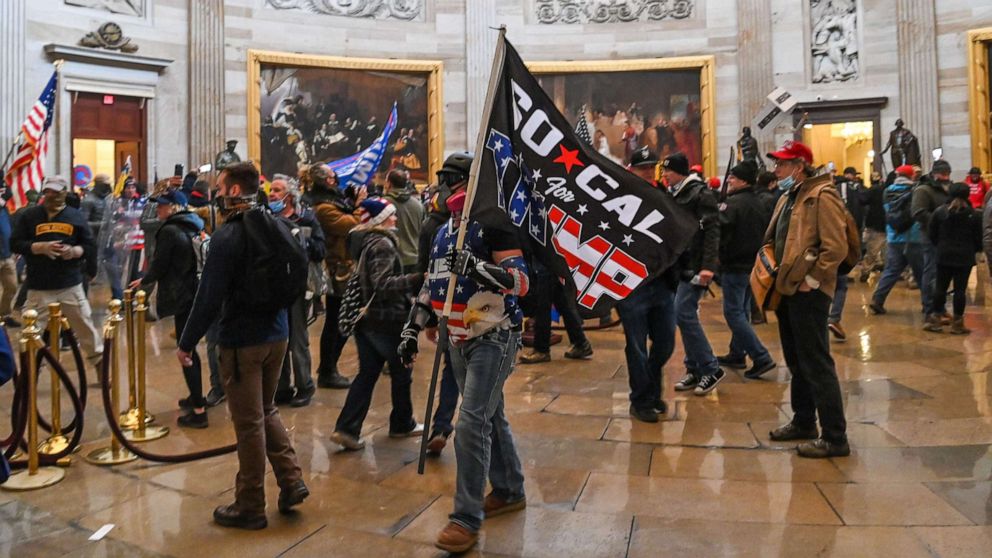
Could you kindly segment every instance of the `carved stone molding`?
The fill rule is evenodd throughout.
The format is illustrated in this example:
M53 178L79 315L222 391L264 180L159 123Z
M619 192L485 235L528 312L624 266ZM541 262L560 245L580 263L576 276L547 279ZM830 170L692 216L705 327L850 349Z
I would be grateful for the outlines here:
M622 23L642 21L657 21L669 19L686 19L692 16L695 8L695 0L534 0L532 13L536 16L536 22L543 24L569 24Z
M815 84L827 84L857 80L861 75L861 66L859 54L861 49L861 41L858 5L858 0L809 0L811 81Z
M423 21L425 17L424 0L265 0L265 7L277 10L296 10L314 13L347 17L381 19L394 19L410 21Z
M83 7L101 10L116 14L120 14L139 17L144 17L147 11L147 5L150 0L63 0L66 5Z
M103 24L94 32L87 33L78 43L82 46L93 48L101 48L109 50L118 50L125 53L133 53L139 50L138 45L132 43L130 37L125 37L120 26L113 22L108 22Z

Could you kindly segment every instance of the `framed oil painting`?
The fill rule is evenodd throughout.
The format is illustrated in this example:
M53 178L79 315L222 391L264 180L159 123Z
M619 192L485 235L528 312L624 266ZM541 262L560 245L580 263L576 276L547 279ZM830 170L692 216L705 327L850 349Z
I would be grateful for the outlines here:
M436 61L348 58L250 50L248 54L248 143L249 157L259 163L263 175L271 177L278 173L296 177L299 167L318 162L333 162L366 150L386 131L385 150L372 182L382 184L386 171L404 167L416 183L428 182L440 167L443 150L443 133L441 89L442 62ZM386 126L395 103L397 111L395 127Z
M580 118L585 118L592 141L597 150L622 165L628 164L631 152L641 145L647 145L662 157L677 151L685 153L692 165L701 164L708 177L716 173L714 93L714 60L712 56L606 61L529 62L528 66L574 127Z

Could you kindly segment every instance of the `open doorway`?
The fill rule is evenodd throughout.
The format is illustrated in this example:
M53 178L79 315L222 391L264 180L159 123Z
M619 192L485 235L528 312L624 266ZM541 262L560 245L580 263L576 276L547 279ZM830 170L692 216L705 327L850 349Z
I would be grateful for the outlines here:
M812 149L816 164L833 165L834 174L840 174L845 168L852 167L857 169L864 179L871 176L873 159L875 155L874 146L874 123L870 121L846 122L822 124L805 124L802 134L802 141Z
M109 175L113 184L126 163L130 157L132 174L138 182L147 182L147 175L144 162L146 158L146 120L144 99L91 93L78 93L74 95L72 113L72 159L74 168L82 165L88 167L90 177L101 173Z

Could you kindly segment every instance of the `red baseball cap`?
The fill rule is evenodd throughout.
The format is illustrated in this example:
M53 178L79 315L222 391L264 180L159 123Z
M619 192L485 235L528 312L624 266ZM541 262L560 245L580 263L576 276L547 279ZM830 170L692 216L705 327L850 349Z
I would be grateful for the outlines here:
M768 153L767 156L772 159L779 160L792 160L801 158L808 164L812 164L813 160L813 154L809 147L799 142L789 140L785 142L780 150Z
M690 171L695 172L701 174L703 173L703 169L702 165L697 164L695 165L690 166Z
M915 174L915 168L911 165L903 165L896 168L895 170L897 174L905 177L912 178Z

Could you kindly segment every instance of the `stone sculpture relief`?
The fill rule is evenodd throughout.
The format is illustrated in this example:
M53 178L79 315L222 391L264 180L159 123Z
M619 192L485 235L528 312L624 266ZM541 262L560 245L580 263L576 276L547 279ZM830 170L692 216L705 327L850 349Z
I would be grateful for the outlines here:
M617 23L641 21L657 21L667 19L685 19L691 17L695 6L695 0L535 0L533 7L538 22L544 24Z
M118 50L125 53L133 53L139 50L138 45L132 43L130 38L125 36L120 26L114 22L108 22L101 25L97 31L88 33L79 41L79 45L94 48L101 48L109 50Z
M107 11L111 13L127 15L131 16L144 17L146 10L148 0L63 0L66 5L83 7Z
M408 20L422 21L425 19L424 0L266 0L265 5L270 8L278 10L300 10L314 13L339 16L363 18Z
M858 21L857 0L809 0L811 33L811 81L816 84L827 84L857 79L860 75L860 38L858 30Z

